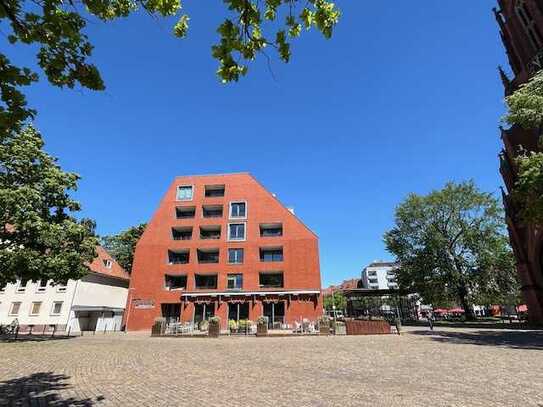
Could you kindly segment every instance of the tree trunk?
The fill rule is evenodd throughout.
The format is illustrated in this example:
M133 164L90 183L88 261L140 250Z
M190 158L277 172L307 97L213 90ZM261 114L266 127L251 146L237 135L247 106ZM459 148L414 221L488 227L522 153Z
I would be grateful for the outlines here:
M474 321L476 318L472 307L468 300L468 292L466 287L465 286L461 286L460 288L459 286L459 296L460 304L463 308L465 317L467 321Z

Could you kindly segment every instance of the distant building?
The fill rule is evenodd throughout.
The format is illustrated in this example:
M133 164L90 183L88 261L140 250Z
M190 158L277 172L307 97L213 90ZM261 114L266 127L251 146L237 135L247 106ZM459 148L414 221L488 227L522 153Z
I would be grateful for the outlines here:
M398 285L396 281L395 271L398 267L398 264L394 262L376 261L373 262L363 269L361 274L362 288L380 290L394 290L398 289Z
M541 152L540 129L525 129L519 126L512 126L501 131L504 148L500 155L500 169L507 191L503 193L507 224L511 243L516 259L517 270L520 278L522 292L528 307L528 315L530 322L543 323L543 243L541 227L523 222L519 215L520 207L510 196L518 177L516 159L520 153L527 151ZM543 68L543 0L498 0L499 9L494 9L501 36L513 74L510 79L502 70L501 73L506 95L510 95L537 72Z
M38 333L44 330L70 331L74 332L91 330L109 331L122 329L122 319L127 297L129 281L129 274L101 247L97 247L98 256L89 266L90 272L80 280L69 280L66 285L52 285L51 281L23 281L19 280L14 284L9 284L0 290L0 324L9 324L16 318L22 331L29 330Z
M332 285L322 290L322 295L325 296L331 295L338 291L346 290L347 289L360 288L361 286L361 279L353 278L355 279L345 280L340 284L338 285Z

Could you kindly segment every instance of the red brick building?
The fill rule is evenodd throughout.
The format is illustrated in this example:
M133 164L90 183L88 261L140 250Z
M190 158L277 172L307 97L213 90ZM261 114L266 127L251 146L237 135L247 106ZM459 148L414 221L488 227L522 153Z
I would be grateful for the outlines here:
M515 158L521 150L540 151L539 134L535 131L514 126L508 129L502 129L502 137L504 148L500 155L500 168L507 190L504 194L505 213L511 242L517 261L517 267L521 282L522 290L528 309L529 318L532 322L543 323L543 231L535 225L523 223L519 216L519 209L509 194L514 187L517 177ZM513 75L511 79L502 71L500 71L506 95L510 94L537 72L543 68L543 0L499 0L499 9L494 10L500 29L501 37L506 49Z
M291 324L300 318L317 319L322 313L321 287L317 236L248 173L217 175L177 177L171 185L137 245L131 279L127 310L127 330L150 330L155 318L162 316L171 321L193 322L197 323L214 315L221 317L222 328L226 330L227 320L256 319L263 314L276 324Z

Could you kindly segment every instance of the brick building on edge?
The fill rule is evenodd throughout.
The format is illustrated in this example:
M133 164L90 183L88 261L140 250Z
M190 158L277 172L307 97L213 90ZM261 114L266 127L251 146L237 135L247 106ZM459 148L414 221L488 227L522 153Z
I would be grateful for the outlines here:
M514 187L517 177L515 158L521 150L540 151L539 136L536 131L526 130L517 126L501 130L504 147L500 155L500 169L507 191L503 193L508 228L511 242L515 255L523 293L528 309L528 315L531 322L543 324L543 232L540 227L522 222L519 216L519 209L509 195ZM500 69L506 95L510 94L537 72L543 68L543 0L498 0L499 8L494 10L513 75L511 79Z
M177 177L171 185L137 245L131 278L126 315L127 331L150 330L155 318L163 316L170 321L197 322L215 315L221 318L222 329L226 329L228 320L255 319L262 315L268 316L271 324L291 324L302 317L315 321L322 313L321 287L317 236L248 173L218 175Z

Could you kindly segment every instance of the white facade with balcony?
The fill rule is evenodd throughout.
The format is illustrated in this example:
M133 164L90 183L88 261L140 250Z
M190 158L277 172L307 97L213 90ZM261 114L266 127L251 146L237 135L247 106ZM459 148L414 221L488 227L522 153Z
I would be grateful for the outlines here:
M369 289L378 289L383 290L394 289L398 289L398 284L397 284L394 271L398 268L397 263L380 261L373 262L362 270L361 276L363 287Z

